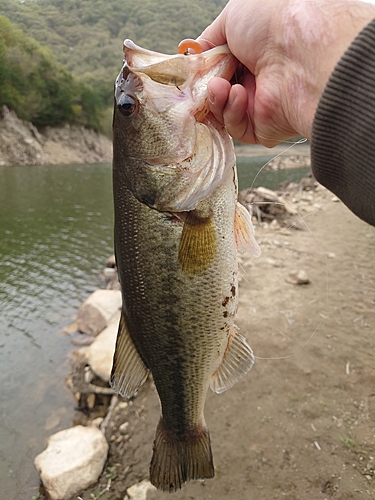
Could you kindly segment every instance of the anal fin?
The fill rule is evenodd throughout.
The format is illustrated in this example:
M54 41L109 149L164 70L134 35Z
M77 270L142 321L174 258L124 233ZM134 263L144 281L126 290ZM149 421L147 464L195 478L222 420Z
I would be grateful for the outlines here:
M234 225L235 229L235 238L237 249L241 252L247 252L251 254L256 257L259 257L261 253L261 250L255 238L254 230L250 214L248 211L241 203L237 202L235 213L235 221Z
M221 364L211 378L210 387L213 391L219 394L232 387L236 381L248 373L254 364L254 357L253 352L246 339L238 331L237 327L233 325L233 327Z
M130 398L145 381L149 371L140 356L131 338L125 322L123 314L121 315L118 332L111 376L110 382L113 389L123 397Z

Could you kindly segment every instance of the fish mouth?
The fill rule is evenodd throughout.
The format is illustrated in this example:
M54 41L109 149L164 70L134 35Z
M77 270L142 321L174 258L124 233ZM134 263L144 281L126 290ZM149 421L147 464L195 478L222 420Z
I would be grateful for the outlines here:
M135 73L142 73L147 75L156 82L169 85L181 86L188 82L198 74L201 76L202 73L208 74L215 68L213 76L218 76L229 80L232 77L236 67L236 61L229 49L228 45L221 45L199 54L189 54L191 55L177 54L169 55L145 49L137 45L130 39L126 39L123 45L124 57L124 61L128 68Z

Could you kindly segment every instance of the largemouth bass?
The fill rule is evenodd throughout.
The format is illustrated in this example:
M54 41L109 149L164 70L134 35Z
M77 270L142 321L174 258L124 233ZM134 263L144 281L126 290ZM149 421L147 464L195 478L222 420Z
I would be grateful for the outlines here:
M252 350L234 324L238 298L236 249L257 254L261 252L254 239L250 216L237 202L237 185L234 149L228 133L208 111L206 100L207 81L214 76L231 77L235 66L234 59L226 46L217 47L202 54L188 55L166 55L142 49L128 39L124 43L124 64L116 81L113 129L113 174L115 221L115 250L123 299L123 303L111 380L113 386L123 397L132 397L151 371L161 404L161 416L156 432L150 469L150 481L159 489L173 492L188 480L214 477L214 471L209 433L203 412L208 387L220 394L251 369L254 361Z

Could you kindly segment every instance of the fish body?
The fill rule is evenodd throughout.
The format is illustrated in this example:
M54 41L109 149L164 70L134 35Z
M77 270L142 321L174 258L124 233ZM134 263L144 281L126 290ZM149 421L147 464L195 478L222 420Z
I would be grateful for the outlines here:
M231 140L226 131L207 110L205 99L207 81L213 76L226 76L233 70L234 62L226 47L220 47L203 54L168 56L141 49L129 41L125 41L125 63L116 83L113 135L114 139L113 177L115 216L115 249L123 300L122 312L111 379L113 387L123 396L130 397L145 380L150 370L161 402L161 418L157 428L150 470L150 480L158 489L175 492L187 480L213 477L214 473L209 434L204 417L204 405L208 387L219 393L233 385L236 380L250 370L254 360L251 349L234 324L238 298L236 253L238 248L258 253L247 212L237 204L237 188L235 158Z

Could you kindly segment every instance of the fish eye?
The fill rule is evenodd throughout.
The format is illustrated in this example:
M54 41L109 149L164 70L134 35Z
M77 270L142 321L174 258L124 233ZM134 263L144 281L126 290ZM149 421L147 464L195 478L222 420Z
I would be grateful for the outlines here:
M128 94L122 94L118 102L118 108L122 115L126 117L130 117L137 111L138 107L138 100L134 97Z

